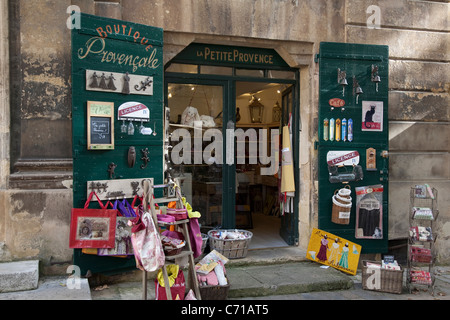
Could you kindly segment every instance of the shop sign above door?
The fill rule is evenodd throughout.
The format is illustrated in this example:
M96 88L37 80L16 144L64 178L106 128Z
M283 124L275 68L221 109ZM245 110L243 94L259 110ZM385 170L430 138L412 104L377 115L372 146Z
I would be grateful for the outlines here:
M274 49L233 46L218 45L194 43L184 49L181 53L177 55L175 62L195 63L202 64L240 66L245 67L251 66L272 67L288 67L288 65Z

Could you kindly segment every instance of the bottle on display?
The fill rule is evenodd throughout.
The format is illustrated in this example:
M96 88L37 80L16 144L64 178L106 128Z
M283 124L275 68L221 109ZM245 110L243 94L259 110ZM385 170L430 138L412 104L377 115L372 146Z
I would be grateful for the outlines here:
M341 132L342 132L341 136L343 141L346 141L347 139L347 119L345 118L343 119L342 120L342 128Z
M348 119L348 141L353 141L353 121L352 119Z
M329 134L329 119L327 118L325 118L323 122L323 139L326 141L328 141L329 137L328 138Z
M338 117L338 120L337 118L335 122L336 130L336 136L335 134L336 141L340 141L341 139L341 121Z
M335 129L335 119L333 118L331 118L329 124L329 137L330 141L334 141Z

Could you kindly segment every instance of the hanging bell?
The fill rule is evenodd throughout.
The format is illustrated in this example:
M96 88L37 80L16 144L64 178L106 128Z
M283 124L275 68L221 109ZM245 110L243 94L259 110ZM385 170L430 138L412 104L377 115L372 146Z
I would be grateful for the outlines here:
M356 94L358 95L363 93L363 91L361 87L359 86L358 86L355 91Z
M378 66L374 65L372 65L371 80L373 82L375 82L376 86L376 92L378 92L378 83L381 82L381 79L379 75L378 74Z
M363 91L358 82L355 76L353 76L353 95L357 94L356 95L356 104L358 104L358 101L359 95L363 93Z
M348 84L348 83L346 79L346 71L341 71L339 67L338 70L338 82L342 87L342 91L343 97L345 94L345 88Z
M375 76L373 82L377 83L376 84L376 92L378 92L378 83L381 82L380 76L376 75L378 76Z

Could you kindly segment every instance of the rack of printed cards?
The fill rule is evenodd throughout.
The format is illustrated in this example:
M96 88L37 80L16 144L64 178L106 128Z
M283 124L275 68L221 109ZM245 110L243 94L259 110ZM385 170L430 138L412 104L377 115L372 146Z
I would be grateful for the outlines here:
M426 286L428 287L430 294L434 295L434 291L435 277L434 273L435 257L434 247L437 235L433 229L433 224L436 220L439 214L437 207L437 201L438 191L427 184L411 186L410 195L409 222L410 226L409 232L408 251L406 284L409 292L417 285Z

